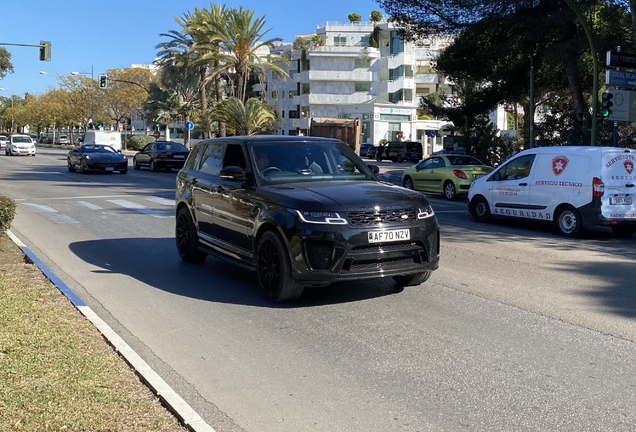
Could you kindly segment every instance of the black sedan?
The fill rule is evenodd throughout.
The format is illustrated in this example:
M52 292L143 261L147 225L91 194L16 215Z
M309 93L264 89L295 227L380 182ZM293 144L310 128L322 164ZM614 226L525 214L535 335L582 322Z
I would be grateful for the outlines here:
M128 162L127 157L110 146L106 145L87 144L78 148L70 150L67 157L67 162L68 170L72 172L77 171L83 173L91 171L106 172L117 171L122 174L126 174L128 169Z
M151 171L157 171L161 169L179 169L183 168L186 159L190 151L183 145L179 143L170 141L156 141L146 145L143 149L135 154L133 160L133 165L134 169L139 169L143 166L148 166Z

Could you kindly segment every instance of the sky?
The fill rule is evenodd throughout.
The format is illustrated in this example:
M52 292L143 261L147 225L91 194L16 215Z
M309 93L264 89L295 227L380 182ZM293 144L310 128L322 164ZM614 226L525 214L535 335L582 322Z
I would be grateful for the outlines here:
M145 64L153 61L157 52L156 45L169 39L159 35L172 30L181 30L174 18L193 12L195 8L210 8L210 1L188 0L107 0L102 1L84 0L0 0L0 10L3 18L0 28L0 43L39 45L40 41L52 41L51 62L39 61L39 48L33 47L0 45L10 52L14 71L0 80L0 96L9 97L13 95L24 97L24 93L41 94L57 86L57 77L79 72L95 78L109 69L129 68L133 64ZM219 1L214 4L224 4L229 8L241 7L254 10L256 17L265 17L265 29L271 29L265 38L281 38L286 42L293 42L295 35L315 32L317 26L323 26L327 21L348 22L347 16L351 13L362 15L362 21L369 21L370 11L377 10L384 12L375 0L349 0L345 3L338 0L291 1L287 0L244 0L240 1Z

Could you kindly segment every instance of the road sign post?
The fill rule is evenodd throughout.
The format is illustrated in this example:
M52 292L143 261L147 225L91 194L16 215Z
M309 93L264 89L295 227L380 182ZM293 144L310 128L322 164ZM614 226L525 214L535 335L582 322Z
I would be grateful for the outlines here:
M160 132L159 130L155 130L153 134L153 136L155 139L159 139L160 137Z

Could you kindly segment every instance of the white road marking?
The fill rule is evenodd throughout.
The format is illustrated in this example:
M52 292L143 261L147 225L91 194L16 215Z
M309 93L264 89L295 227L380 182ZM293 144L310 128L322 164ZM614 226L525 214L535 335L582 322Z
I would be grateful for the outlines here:
M31 203L22 203L26 206L32 209L38 213L52 220L57 223L79 223L78 221L64 214L60 213L56 210L51 207L43 205Z
M146 198L146 200L157 203L163 205L173 207L175 206L175 201L174 199L170 199L159 197L149 197L151 198Z
M126 200L107 200L107 201L125 208L131 209L150 216L158 218L168 218L173 217L170 215L166 215L166 213L162 211L155 210L133 202Z
M85 207L91 210L102 210L103 208L99 206L89 202L85 201L67 201L71 204L77 206Z

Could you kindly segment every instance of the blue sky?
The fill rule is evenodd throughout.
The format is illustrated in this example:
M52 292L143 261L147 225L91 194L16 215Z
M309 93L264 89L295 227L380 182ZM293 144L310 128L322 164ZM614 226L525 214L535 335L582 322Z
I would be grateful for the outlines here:
M2 46L12 54L11 60L15 71L0 80L0 96L19 95L23 98L25 92L39 95L56 86L55 76L67 75L73 72L93 73L95 78L109 69L126 68L134 64L153 62L157 51L154 46L166 40L158 34L180 29L174 19L194 10L210 6L210 1L186 0L107 0L101 1L81 0L0 0L3 20L0 29L0 43L39 44L41 40L52 41L52 60L48 62L39 62L39 49L34 47ZM336 0L302 1L277 0L271 1L242 0L238 1L215 2L231 8L241 6L254 10L258 17L265 16L267 29L271 29L267 37L278 37L290 42L294 40L295 35L315 32L317 25L323 25L328 21L348 22L347 15L355 12L363 17L366 22L372 10L382 11L375 0L351 0L344 2Z

